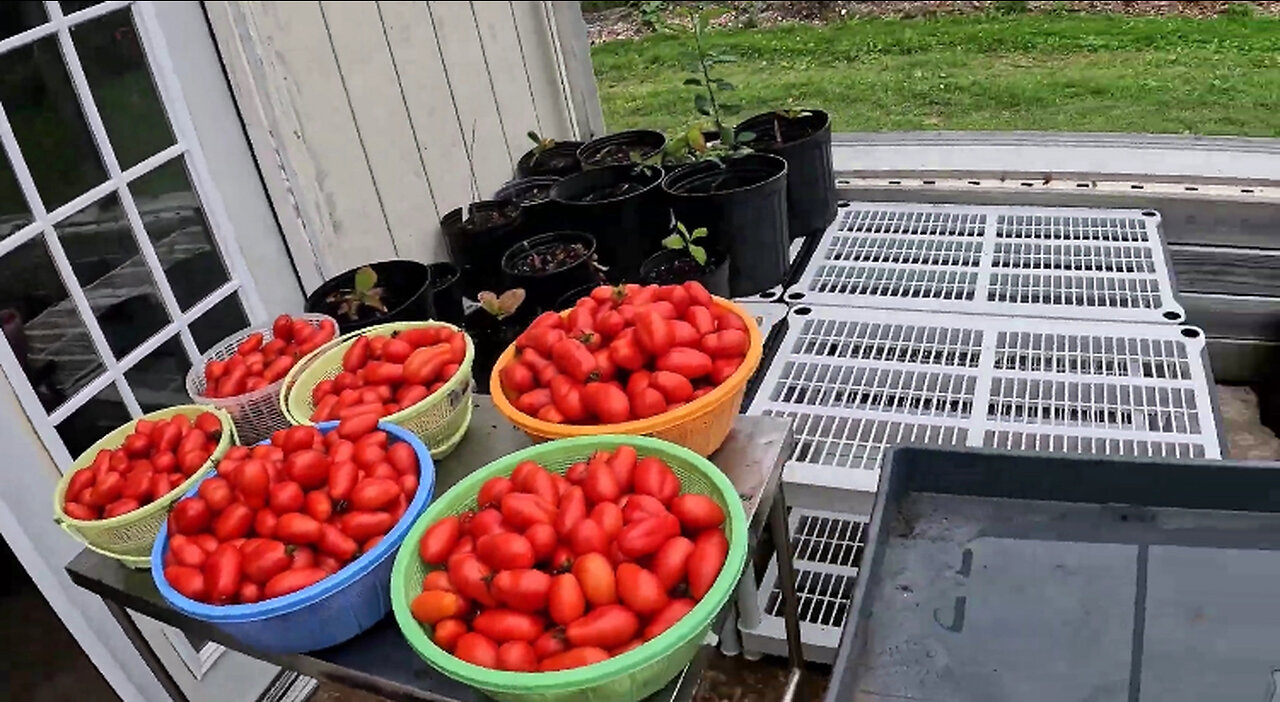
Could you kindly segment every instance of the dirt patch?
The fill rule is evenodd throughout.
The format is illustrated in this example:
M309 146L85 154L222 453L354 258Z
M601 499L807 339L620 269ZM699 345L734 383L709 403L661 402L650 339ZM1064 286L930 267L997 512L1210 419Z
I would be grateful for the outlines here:
M1101 1L1035 0L1025 3L1025 9L1015 4L997 2L908 0L899 1L871 0L862 2L772 1L723 4L728 11L713 23L717 26L742 28L775 26L786 23L822 25L856 17L911 18L955 14L998 13L1076 13L1117 14L1131 16L1182 16L1205 18L1243 10L1232 6L1252 6L1252 13L1280 17L1280 1L1241 2L1237 1ZM645 14L631 6L584 13L591 43L640 37L653 31L652 21L679 22L679 18L673 7L684 3L668 2L665 8Z

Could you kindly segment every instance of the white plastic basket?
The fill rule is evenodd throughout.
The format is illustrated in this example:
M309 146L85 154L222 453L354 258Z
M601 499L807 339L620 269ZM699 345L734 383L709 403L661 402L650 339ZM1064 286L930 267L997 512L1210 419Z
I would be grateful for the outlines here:
M234 396L217 398L205 396L206 383L204 368L207 363L214 360L224 360L233 356L240 343L254 332L261 332L264 336L264 344L274 338L270 324L263 327L251 327L229 336L217 344L202 356L201 360L189 370L186 379L187 392L196 403L220 408L228 412L234 421L241 444L251 445L270 437L273 432L291 426L280 407L279 398L285 378L257 390ZM319 327L324 320L333 321L336 334L336 321L324 314L307 313L291 316L296 320L304 320L314 327ZM308 362L317 355L313 353L296 362L295 369Z

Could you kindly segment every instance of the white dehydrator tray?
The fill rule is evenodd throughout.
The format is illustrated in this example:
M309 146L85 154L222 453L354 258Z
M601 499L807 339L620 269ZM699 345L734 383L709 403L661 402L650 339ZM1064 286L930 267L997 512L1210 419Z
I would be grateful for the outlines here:
M788 519L795 571L803 654L806 660L831 664L834 660L843 628L849 614L855 584L863 553L868 520L867 516L792 507ZM756 595L755 616L742 615L738 622L744 651L787 656L787 647L780 589L778 585L776 559L770 557L768 566Z
M1175 288L1160 232L1160 215L1152 210L1140 210L854 202L842 204L795 285L786 292L787 301L818 305L846 305L1040 317L1179 322L1186 317L1175 297Z
M786 333L746 413L791 417L797 445L784 473L790 505L869 512L884 448L897 443L1159 458L1221 458L1222 450L1203 335L1198 328L1175 325L1054 320L858 308L792 307Z

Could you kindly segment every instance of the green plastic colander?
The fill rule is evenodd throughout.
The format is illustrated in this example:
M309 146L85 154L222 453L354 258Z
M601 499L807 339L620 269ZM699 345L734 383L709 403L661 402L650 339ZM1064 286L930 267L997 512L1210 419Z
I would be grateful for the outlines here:
M746 519L736 489L713 463L686 448L658 439L626 435L603 435L553 441L524 449L480 468L436 500L411 528L396 556L391 577L391 602L398 625L410 645L426 662L449 677L505 701L534 702L629 702L639 700L661 689L692 660L716 616L732 594L745 563L748 537ZM542 673L523 673L500 671L472 665L444 651L431 641L427 628L413 618L408 605L421 592L424 575L430 570L418 555L418 542L427 528L441 518L475 508L475 496L485 481L496 476L509 476L519 462L532 459L551 471L562 473L575 462L587 460L596 450L612 450L622 444L633 445L640 457L653 456L663 459L682 480L682 492L707 494L725 509L729 549L724 568L702 600L684 618L661 635L631 651L596 664L572 670Z

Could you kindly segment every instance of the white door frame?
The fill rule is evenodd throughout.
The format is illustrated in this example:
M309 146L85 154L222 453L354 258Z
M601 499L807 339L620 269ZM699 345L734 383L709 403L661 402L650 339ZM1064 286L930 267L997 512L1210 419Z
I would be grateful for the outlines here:
M189 175L232 279L213 295L238 294L250 322L262 322L269 313L301 310L301 290L248 146L199 2L141 3L132 4L133 19L174 133L175 145L123 172L112 154L106 154L107 181L53 213L73 212L116 189L123 180L155 163L186 154ZM59 617L117 693L125 700L168 700L167 694L99 599L73 585L62 568L81 548L52 522L52 493L70 458L8 344L0 342L0 364L9 382L0 382L0 440L5 441L7 459L0 471L0 532ZM269 684L277 668L233 653L238 662L222 672L210 668L218 651L182 656L180 647L154 647L181 688L191 699L255 696ZM163 275L156 275L156 285L173 321L167 329L115 364L110 353L102 354L108 373L91 387L94 394L115 380L120 366L144 355L169 338L179 338L190 353L196 349L185 323L213 305L213 297L183 312L177 305ZM6 251L33 237L43 237L64 279L75 280L32 181L21 159L11 159L19 183L32 206L34 223L0 243ZM76 57L59 4L48 2L50 23L0 42L0 50L54 34L65 56ZM110 142L89 94L88 83L78 61L70 60L67 73L81 98L87 124L98 145ZM73 14L73 19L94 17L129 6L130 2L105 2ZM20 148L6 119L0 116L0 139L12 154ZM146 236L138 236L139 252L155 272L160 265ZM143 230L136 206L126 192L120 199L135 231ZM92 314L78 285L66 285L81 315ZM156 623L144 619L139 623L152 641L166 641ZM100 330L91 329L98 352L106 348ZM136 413L139 409L126 387L124 401Z

